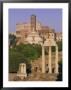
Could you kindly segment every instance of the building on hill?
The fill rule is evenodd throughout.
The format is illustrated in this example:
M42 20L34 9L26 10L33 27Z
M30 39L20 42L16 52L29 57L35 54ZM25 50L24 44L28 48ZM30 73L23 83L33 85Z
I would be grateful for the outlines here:
M33 33L31 33L33 31L33 28L34 28L34 32L37 32L39 36L39 37L42 37L43 36L44 38L47 39L47 38L55 39L56 38L56 41L58 37L57 37L57 34L55 34L55 30L54 29L52 29L50 27L47 26L43 26L38 20L36 20L36 16L35 15L31 15L31 17L30 17L30 22L27 22L27 23L18 23L16 24L16 37L17 37L17 40L18 41L17 44L22 43L25 44L25 41L27 37L30 35L30 32L31 34ZM34 38L32 37L33 35L31 35L32 38ZM30 43L31 41L29 41ZM55 36L56 35L56 37ZM30 40L30 39L29 40ZM36 41L35 42L36 42Z

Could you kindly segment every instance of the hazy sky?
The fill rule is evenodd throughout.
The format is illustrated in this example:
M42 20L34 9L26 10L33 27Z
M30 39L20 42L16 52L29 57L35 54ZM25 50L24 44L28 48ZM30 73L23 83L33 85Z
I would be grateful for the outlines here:
M30 21L30 17L33 13L34 14L36 15L36 19L43 24L43 25L48 26L55 29L55 31L59 32L62 31L62 9L9 9L9 31L11 32L15 32L16 30L16 23L21 22L21 23L24 22L29 22Z

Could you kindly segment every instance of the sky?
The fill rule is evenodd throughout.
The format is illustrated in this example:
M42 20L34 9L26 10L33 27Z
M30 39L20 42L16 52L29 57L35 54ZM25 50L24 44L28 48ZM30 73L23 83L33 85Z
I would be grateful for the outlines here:
M15 32L16 30L16 24L20 22L20 23L27 22L27 23L30 22L30 17L32 14L36 15L36 20L42 23L42 25L47 26L51 28L55 29L56 32L61 32L62 30L62 9L9 9L8 13L9 11L8 15L9 13L9 32Z

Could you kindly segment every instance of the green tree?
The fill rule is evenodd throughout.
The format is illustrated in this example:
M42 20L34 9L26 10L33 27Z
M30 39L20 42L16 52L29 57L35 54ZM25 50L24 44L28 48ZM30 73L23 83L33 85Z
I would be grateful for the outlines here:
M59 73L57 77L57 81L62 81L62 59L59 63Z
M17 52L19 52L23 53L26 58L30 60L33 60L38 58L38 56L39 58L41 54L41 50L39 45L26 44L22 45L24 44L21 44L16 47Z
M15 48L13 48L9 50L9 72L17 72L19 67L19 64L22 63L27 63L27 59L25 57L22 53L16 51Z
M16 36L11 34L9 34L9 47L15 47L16 45Z
M59 52L60 51L62 51L62 41L58 41L60 42L57 42Z
M28 66L30 64L31 60L34 60L39 58L41 54L41 46L39 45L26 44L22 45L24 44L21 44L19 45L14 48L14 47L9 49L9 69L10 67L9 72L16 72L18 69L19 64L23 62L25 62Z

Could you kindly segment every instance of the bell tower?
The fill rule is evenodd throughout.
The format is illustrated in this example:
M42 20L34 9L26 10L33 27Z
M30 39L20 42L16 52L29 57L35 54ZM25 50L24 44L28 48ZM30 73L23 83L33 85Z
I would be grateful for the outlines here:
M33 27L35 31L36 29L36 16L35 15L31 15L31 30L33 30Z

